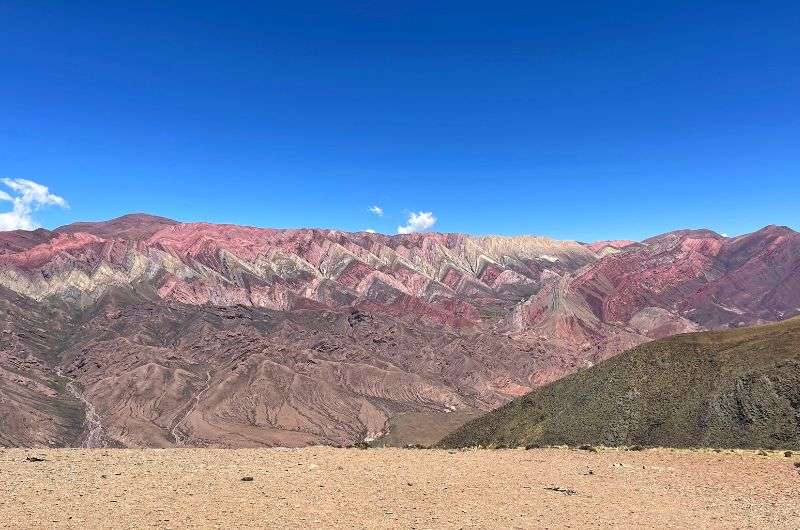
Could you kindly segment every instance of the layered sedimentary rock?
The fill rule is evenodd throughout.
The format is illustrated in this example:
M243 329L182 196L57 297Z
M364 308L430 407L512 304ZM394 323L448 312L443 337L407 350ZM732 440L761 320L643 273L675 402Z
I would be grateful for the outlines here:
M775 226L738 238L725 238L708 231L680 231L636 243L614 241L588 245L539 237L475 237L459 234L425 233L393 236L314 229L280 230L200 223L185 224L153 216L133 215L102 223L80 223L50 231L0 233L0 296L4 326L0 349L0 411L2 444L167 446L172 445L240 446L321 443L351 443L380 436L396 413L493 408L523 393L649 340L681 332L784 319L800 312L800 243L797 232Z

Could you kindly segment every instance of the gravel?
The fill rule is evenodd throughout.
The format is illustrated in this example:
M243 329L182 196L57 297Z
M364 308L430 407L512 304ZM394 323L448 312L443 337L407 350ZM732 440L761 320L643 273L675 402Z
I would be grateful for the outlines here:
M450 451L389 449L359 450L313 447L301 449L176 449L142 450L86 449L35 450L46 459L32 466L24 461L30 450L0 449L0 526L16 528L238 527L325 528L506 528L611 526L634 527L800 527L800 505L797 501L800 476L781 452L770 452L765 458L752 451L721 452L656 449L637 452L600 448L595 452L560 449Z

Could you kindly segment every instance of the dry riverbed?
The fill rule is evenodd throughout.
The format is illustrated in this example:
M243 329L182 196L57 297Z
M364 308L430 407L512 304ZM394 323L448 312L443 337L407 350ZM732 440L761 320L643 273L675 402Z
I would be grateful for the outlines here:
M245 527L306 528L310 527L377 528L514 528L611 526L634 527L748 527L799 528L800 524L800 470L794 465L800 458L773 451L764 456L752 451L723 452L656 449L643 451L602 449L597 452L563 449L451 451L438 450L301 448L297 449L227 450L185 449L147 450L76 449L54 450L0 449L0 526L16 528ZM44 461L27 461L32 456Z

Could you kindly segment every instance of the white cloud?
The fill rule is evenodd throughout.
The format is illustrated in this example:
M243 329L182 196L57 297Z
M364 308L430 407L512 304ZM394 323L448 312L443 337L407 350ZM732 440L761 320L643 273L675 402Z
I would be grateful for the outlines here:
M370 212L377 216L382 217L384 213L384 211L380 206L374 205L369 208Z
M437 218L430 212L411 212L405 226L398 226L397 231L400 234L408 234L423 231L429 229L437 222Z
M0 213L0 231L5 231L21 229L26 230L33 230L39 226L33 218L33 213L46 206L57 206L61 208L68 208L68 203L64 198L51 193L47 187L31 180L14 178L1 178L0 182L10 189L12 193L0 190L0 202L12 202L12 211Z
M720 235L725 238L727 238L730 236L726 233L721 233Z
M364 232L373 234L376 233L376 230L372 229L365 229Z

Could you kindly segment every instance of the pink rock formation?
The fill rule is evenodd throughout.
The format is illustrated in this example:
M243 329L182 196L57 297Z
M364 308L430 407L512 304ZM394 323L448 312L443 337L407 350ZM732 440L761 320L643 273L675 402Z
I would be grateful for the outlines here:
M601 361L637 343L676 333L789 318L800 313L800 235L785 227L771 226L745 236L726 238L705 230L672 232L640 242L610 241L587 244L536 237L474 237L458 234L427 233L392 236L313 229L281 230L201 223L184 224L142 214L102 223L81 223L50 231L0 233L0 299L4 329L0 338L0 444L54 445L97 444L140 446L198 445L237 446L320 443L351 443L382 434L394 414L417 411L444 413L466 407L488 410L537 386Z

